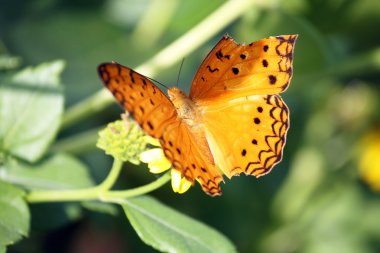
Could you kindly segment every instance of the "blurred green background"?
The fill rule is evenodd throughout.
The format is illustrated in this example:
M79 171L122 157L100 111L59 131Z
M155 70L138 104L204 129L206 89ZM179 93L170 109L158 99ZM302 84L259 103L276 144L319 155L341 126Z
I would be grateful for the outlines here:
M239 18L187 57L181 72L180 87L188 90L193 76L202 60L224 33L229 33L236 41L249 43L265 37L286 34L299 34L294 57L294 77L288 90L282 96L290 108L291 124L282 162L268 175L257 180L253 177L236 177L222 185L223 197L212 198L204 194L198 185L183 195L174 194L168 184L152 194L174 208L219 230L234 242L240 252L298 252L313 253L344 252L380 252L380 112L380 32L380 1L366 0L286 0L280 1L258 1ZM218 0L164 0L114 0L78 1L46 0L28 1L1 1L0 10L0 54L19 57L15 60L24 66L60 59L67 61L63 77L66 109L92 95L103 87L96 71L98 64L113 60L133 68L143 63L181 35L206 18L225 2ZM116 217L84 210L70 209L70 204L32 204L32 229L30 237L8 248L9 252L156 252L139 239L121 212ZM119 118L121 110L114 102L112 106L60 132L58 140L104 125ZM112 160L93 146L77 155L88 165L95 180L100 181L107 173ZM119 181L119 187L139 186L155 179L146 168L127 165L128 169ZM170 86L175 85L180 62L160 72L154 78Z

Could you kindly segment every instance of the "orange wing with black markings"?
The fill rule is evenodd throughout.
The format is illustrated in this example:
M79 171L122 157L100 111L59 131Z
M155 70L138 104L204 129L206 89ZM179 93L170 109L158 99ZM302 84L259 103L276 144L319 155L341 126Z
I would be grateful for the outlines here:
M221 194L219 183L223 181L221 172L230 177L243 173L257 177L267 174L281 160L289 126L289 110L279 94L287 89L292 78L293 70L293 52L297 35L286 35L263 39L247 45L235 43L229 36L224 36L204 60L193 79L189 97L177 88L169 88L169 98L163 93L147 78L128 68L115 63L107 63L99 66L99 73L105 84L119 102L134 118L148 134L160 140L165 155L171 162L174 168L191 182L198 181L206 193L213 196Z
M291 81L293 70L292 66L294 45L298 36L296 35L288 35L271 37L254 42L247 45L237 43L230 37L226 34L218 43L205 59L194 77L190 91L190 98L201 103L207 101L211 102L219 99L226 100L247 96L256 95L268 95L277 94L285 91Z
M115 63L106 63L99 66L98 69L99 74L108 90L110 91L122 107L126 109L130 114L140 125L146 133L156 138L160 138L168 124L177 117L176 110L170 101L162 91L157 87L147 78L131 69Z
M147 78L131 69L115 63L106 63L99 66L98 70L99 74L105 85L119 102L140 125L146 133L160 140L160 143L164 151L165 155L171 162L174 168L179 171L188 180L193 183L195 179L200 182L203 190L211 195L217 195L221 193L219 183L222 179L221 175L214 165L204 157L204 153L194 135L197 135L184 124L178 116L175 107L165 94Z

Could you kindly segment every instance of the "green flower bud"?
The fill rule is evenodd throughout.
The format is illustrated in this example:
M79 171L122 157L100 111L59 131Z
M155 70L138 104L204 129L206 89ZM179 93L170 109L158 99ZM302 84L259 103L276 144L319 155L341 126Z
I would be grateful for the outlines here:
M146 150L147 141L146 141L144 132L142 130L134 121L126 119L127 120L119 120L108 124L107 127L99 132L99 138L96 145L99 148L104 150L106 154L113 156L116 159L123 161L128 161L134 164L140 164L139 157L140 153Z

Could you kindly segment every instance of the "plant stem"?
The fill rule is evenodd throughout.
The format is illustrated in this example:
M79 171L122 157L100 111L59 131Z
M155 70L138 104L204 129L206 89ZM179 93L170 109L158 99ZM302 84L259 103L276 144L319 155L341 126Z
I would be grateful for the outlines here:
M152 191L160 187L166 183L171 179L171 175L169 171L162 176L153 182L146 185L129 190L111 191L103 193L105 194L101 197L107 199L122 198L128 198L144 194Z
M114 161L110 172L104 181L98 186L99 190L104 191L108 191L113 186L119 175L122 168L123 163L122 161L118 159L114 159Z
M106 89L102 89L96 93L86 99L71 107L67 111L63 116L61 127L63 129L68 127L72 125L80 120L85 118L102 110L108 106L113 101L112 97Z
M93 200L98 199L99 191L97 187L92 188L72 190L50 191L49 190L43 191L32 191L26 196L26 200L30 203L53 202L79 201L88 200Z
M166 29L170 23L175 13L180 2L176 0L168 0L164 1L160 0L154 0L150 1L145 11L139 19L139 21L134 28L134 30L130 37L131 40L135 46L139 46L141 48L147 48L151 47L156 44L163 35ZM164 11L165 15L161 15ZM152 26L155 29L151 29Z
M110 172L104 181L100 185L86 189L68 190L52 191L54 190L36 191L31 191L27 197L28 202L43 202L66 201L74 201L83 200L98 199L102 192L108 191L112 186L116 180L121 170L123 163L121 160L115 159Z
M154 77L157 72L165 68L168 68L188 54L193 51L235 20L245 12L250 10L250 6L257 2L253 0L234 0L226 2L201 22L189 31L162 50L149 60L147 62L136 68L136 71L142 73L147 76ZM103 89L88 98L68 109L65 115L64 115L61 127L65 128L81 120L102 110L114 101L111 97L108 91Z
M113 180L116 172L112 175L109 175L105 181L101 185L94 187L86 189L71 190L53 191L32 191L26 196L26 200L30 203L55 202L85 201L92 200L99 200L103 202L115 203L119 203L121 199L123 199L145 194L154 190L160 187L169 181L171 177L169 172L168 172L153 182L143 186L128 190L118 191L109 191L105 188L109 187L109 183Z

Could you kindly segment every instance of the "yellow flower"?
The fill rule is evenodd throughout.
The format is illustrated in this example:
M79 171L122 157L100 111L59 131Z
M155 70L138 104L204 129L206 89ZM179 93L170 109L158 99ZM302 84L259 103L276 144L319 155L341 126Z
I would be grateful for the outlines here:
M140 154L140 161L145 162L143 163L148 163L148 167L151 173L158 174L170 169L171 165L171 164L165 157L161 148L153 148Z
M148 163L148 167L151 173L158 174L170 169L172 164L166 158L161 148L154 148L147 151L142 152L140 155L140 161L145 162L143 163ZM173 168L171 171L172 180L171 181L173 191L181 194L185 192L189 189L192 184L185 178L180 175L182 174ZM146 135L146 142L151 144L155 146L160 146L159 142L155 139Z
M361 178L375 191L380 192L380 131L375 131L377 132L372 132L366 135L363 139L362 144L363 146L358 165Z
M186 178L182 177L180 172L172 168L171 173L172 178L171 182L173 191L181 194L185 192L189 189L192 184Z

